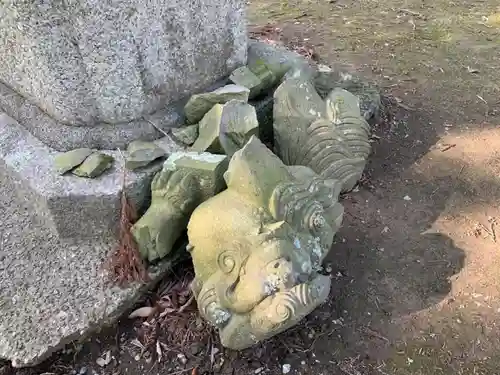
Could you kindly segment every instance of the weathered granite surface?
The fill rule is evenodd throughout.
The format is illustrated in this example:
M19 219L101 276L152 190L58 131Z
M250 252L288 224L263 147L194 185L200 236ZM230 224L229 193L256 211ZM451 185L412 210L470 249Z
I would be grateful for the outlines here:
M215 5L209 0L155 0L146 2L137 0L95 2L90 0L66 3L36 0L27 2L6 1L0 9L0 54L3 58L0 68L0 107L48 145L63 150L82 146L113 149L133 139L158 136L157 131L142 117L146 117L160 127L167 127L179 123L178 102L193 93L203 91L246 61L247 51L247 39L243 0L226 0Z
M102 236L111 236L116 228L119 211L119 193L122 188L123 160L117 151L104 151L115 158L113 166L101 176L91 180L68 174L61 176L54 167L54 158L59 153L40 142L9 116L0 113L0 179L7 175L19 182L19 188L15 191L24 199L31 202L34 211L45 218L47 226L56 234L64 238L90 238ZM138 206L149 197L149 185L153 176L161 167L161 161L137 172L127 172L126 191ZM172 141L164 138L155 142L168 153L184 149Z
M32 366L38 364L56 351L75 340L84 339L105 325L112 324L143 295L146 289L154 287L155 283L168 272L176 259L170 259L150 269L152 279L151 284L140 287L136 285L126 290L108 286L105 275L101 273L103 261L112 248L112 244L99 238L88 240L70 241L59 239L45 226L46 219L38 214L24 197L20 199L15 190L21 187L19 183L2 174L0 188L0 212L2 212L2 225L0 236L0 358L12 361L14 367Z

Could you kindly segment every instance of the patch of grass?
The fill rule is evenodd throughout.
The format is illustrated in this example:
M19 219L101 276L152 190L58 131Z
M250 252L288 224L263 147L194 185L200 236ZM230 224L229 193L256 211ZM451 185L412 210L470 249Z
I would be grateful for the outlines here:
M500 28L500 12L498 13L494 13L488 16L486 22L486 24L493 27Z
M420 28L418 33L421 38L425 40L431 40L437 42L450 42L453 38L453 34L450 26L448 23L441 21L435 21L428 24L428 25L421 29Z

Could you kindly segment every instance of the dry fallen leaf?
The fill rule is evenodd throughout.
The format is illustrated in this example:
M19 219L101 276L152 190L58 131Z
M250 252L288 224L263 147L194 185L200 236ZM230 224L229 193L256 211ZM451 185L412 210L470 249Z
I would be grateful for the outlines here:
M142 307L134 311L129 315L129 319L132 319L140 317L142 318L146 318L152 315L155 310L155 308L154 307L146 306L147 307Z
M474 74L479 73L479 70L471 67L469 66L467 66L467 69L468 73Z
M162 356L162 352L161 348L160 343L158 340L156 343L156 352L158 356L158 362L161 362Z
M99 357L96 361L96 365L97 363L100 367L104 367L108 365L111 361L111 351L107 351L104 357Z

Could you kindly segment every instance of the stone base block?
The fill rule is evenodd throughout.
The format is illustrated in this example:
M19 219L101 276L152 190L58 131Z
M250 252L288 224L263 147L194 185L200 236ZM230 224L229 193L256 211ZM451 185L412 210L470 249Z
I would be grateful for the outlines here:
M59 238L46 227L45 218L40 216L26 199L20 199L17 189L19 185L8 176L2 175L0 189L0 211L2 215L0 246L0 358L11 361L14 367L25 367L37 365L54 353L74 341L84 339L101 328L112 324L138 301L146 290L154 287L177 262L178 258L170 259L150 268L151 282L147 285L135 285L127 289L110 286L102 267L113 248L113 242L101 239L71 241ZM179 251L175 253L180 256L186 252Z
M34 212L44 218L45 224L54 234L62 238L90 238L109 237L114 233L118 221L120 193L122 189L123 171L123 160L117 151L102 151L113 156L115 160L113 167L96 179L87 179L69 174L61 176L54 170L53 159L57 152L44 144L34 137L14 120L5 114L0 113L0 178L2 182L8 175L16 185L15 193L22 199L29 202ZM126 191L138 208L146 201L150 193L150 183L153 176L162 166L161 162L157 162L149 167L138 172L127 171L126 180ZM169 153L184 149L166 136L156 142Z

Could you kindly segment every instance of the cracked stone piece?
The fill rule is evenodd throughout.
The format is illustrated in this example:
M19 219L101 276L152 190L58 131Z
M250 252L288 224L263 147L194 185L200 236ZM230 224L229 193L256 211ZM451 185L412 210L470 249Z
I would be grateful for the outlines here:
M78 148L80 149L75 149L67 152L56 155L54 159L54 165L57 171L61 175L73 169L81 164L88 156L92 154L92 150L88 148Z
M249 99L253 99L254 98L263 92L263 81L246 66L243 66L233 71L229 78L232 82L236 84L247 88L250 90Z
M84 160L85 161L72 171L73 174L80 177L94 178L99 176L112 166L114 160L112 156L102 153L98 152L94 152Z
M199 123L199 134L198 138L192 147L193 151L206 151L217 154L225 154L231 156L238 150L245 145L252 135L258 135L259 129L259 125L256 112L254 107L242 101L233 100L223 105L217 103L205 116Z
M254 62L248 67L261 82L260 87L260 92L268 91L275 86L288 70L280 67L274 69L273 72L272 67L268 66L265 61L259 59Z
M163 258L171 252L175 243L186 228L191 214L198 205L207 199L221 191L225 186L223 175L227 168L228 161L227 156L204 153L182 151L171 154L165 162L162 170L155 175L151 185L152 200L150 206L146 212L131 229L132 233L138 245L143 258L153 261Z
M127 155L125 165L127 169L133 170L144 167L148 165L152 162L167 155L166 154L165 150L157 145L153 142L146 142L138 140L130 143L127 149Z
M324 101L317 92L311 81L292 77L284 81L276 90L274 94L273 125L276 152L287 165L303 165L309 167L324 178L329 179L336 179L342 181L342 191L346 192L352 190L361 177L366 165L366 160L371 151L371 146L369 142L370 128L365 119L361 114L358 98L353 94L341 88L334 89Z
M273 126L275 137L275 150L282 160L288 165L302 165L300 161L306 150L302 148L302 144L307 141L309 137L307 130L310 124L316 120L324 117L326 113L326 105L316 91L314 87L309 81L298 78L289 78L282 83L276 90L274 94L274 101L273 114L274 122ZM313 165L307 165L317 172Z
M215 104L223 104L231 100L239 100L244 102L248 102L250 91L248 88L238 85L230 84L215 90L211 92L192 95L184 109L186 118L189 123L198 123Z
M361 158L366 160L371 152L371 146L369 139L371 132L370 127L365 118L360 115L360 107L359 100L355 95L344 89L340 88L335 88L328 96L326 100L326 117L333 122L335 130L340 133L344 140L345 144L355 157Z
M177 140L185 145L189 146L193 145L198 137L199 133L199 127L198 123L193 125L190 125L172 129L171 132L172 134Z
M309 79L315 74L315 70L304 57L293 51L291 51L284 47L271 45L260 41L251 41L249 45L247 65L256 75L262 78L259 74L259 69L265 67L262 71L270 70L273 74L275 78L272 86L279 84L283 80L291 77Z
M319 273L323 260L330 250L334 236L342 223L343 207L338 201L341 185L340 181L324 179L305 167L288 167L254 136L245 146L234 154L224 177L228 188L198 206L193 213L188 225L189 250L193 259L195 278L191 286L201 315L218 329L222 344L226 347L238 350L245 349L271 337L293 326L327 299L330 288L330 278Z
M323 65L323 68L318 70L313 79L314 85L322 98L326 98L334 89L339 88L347 90L358 97L361 112L366 121L377 122L382 108L382 104L380 91L375 85L347 72L337 71Z

